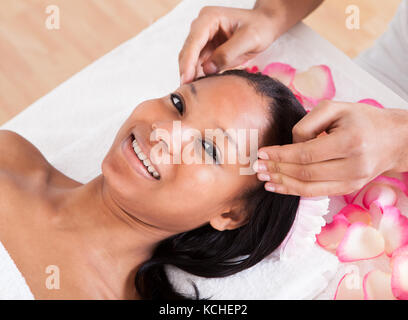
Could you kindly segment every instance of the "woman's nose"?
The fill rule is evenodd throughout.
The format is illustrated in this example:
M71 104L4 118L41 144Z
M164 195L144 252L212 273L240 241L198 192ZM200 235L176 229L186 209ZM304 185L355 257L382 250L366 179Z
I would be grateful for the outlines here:
M170 121L157 121L152 124L152 133L154 141L163 141L167 146L168 152L174 156L180 156L185 145L191 142L192 138L197 135L201 135L199 130L193 128L183 123L179 120L172 120ZM177 162L177 159L174 160Z

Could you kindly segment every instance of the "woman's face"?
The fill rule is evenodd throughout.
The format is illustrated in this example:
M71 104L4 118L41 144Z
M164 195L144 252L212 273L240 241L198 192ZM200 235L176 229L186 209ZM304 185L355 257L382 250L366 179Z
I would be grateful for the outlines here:
M226 213L233 213L232 220L239 222L239 209L242 205L236 198L247 188L255 186L258 182L254 174L244 174L256 159L257 141L251 140L251 134L261 141L263 130L268 124L266 102L245 79L230 75L203 79L180 87L173 93L162 98L145 101L136 108L120 129L102 165L104 182L114 200L122 209L143 222L173 233L185 232L210 222L214 227ZM160 175L160 179L155 179L137 157L138 149L142 151L153 164L155 171ZM132 141L135 137L138 146L135 152ZM224 132L229 132L231 140Z

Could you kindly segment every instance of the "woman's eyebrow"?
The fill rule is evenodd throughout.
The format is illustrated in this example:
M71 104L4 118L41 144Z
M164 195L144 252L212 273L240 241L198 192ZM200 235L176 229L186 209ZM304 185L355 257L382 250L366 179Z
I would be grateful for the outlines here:
M197 92L196 88L193 83L190 83L189 85L191 93L196 97L197 97Z

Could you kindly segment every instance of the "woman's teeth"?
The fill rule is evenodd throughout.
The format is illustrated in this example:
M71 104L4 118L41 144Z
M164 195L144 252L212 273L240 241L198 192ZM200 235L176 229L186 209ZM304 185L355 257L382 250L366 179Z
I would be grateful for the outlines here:
M160 175L159 174L152 165L150 160L147 157L141 150L141 149L137 143L135 138L132 143L134 152L135 152L137 156L141 161L148 171L154 178L159 179L160 179Z

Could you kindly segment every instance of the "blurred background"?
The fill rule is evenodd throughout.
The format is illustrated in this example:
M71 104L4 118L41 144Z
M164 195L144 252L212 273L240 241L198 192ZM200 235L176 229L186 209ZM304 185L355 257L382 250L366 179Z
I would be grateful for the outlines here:
M0 0L0 125L10 119L74 74L138 33L174 8L182 0ZM385 31L401 0L326 0L319 8L304 21L308 25L346 54L352 58L368 47ZM45 21L48 15L45 11L48 5L55 5L59 7L60 15L60 30L50 30L45 27ZM360 30L349 30L345 25L347 15L345 11L348 5L356 5L360 10Z

